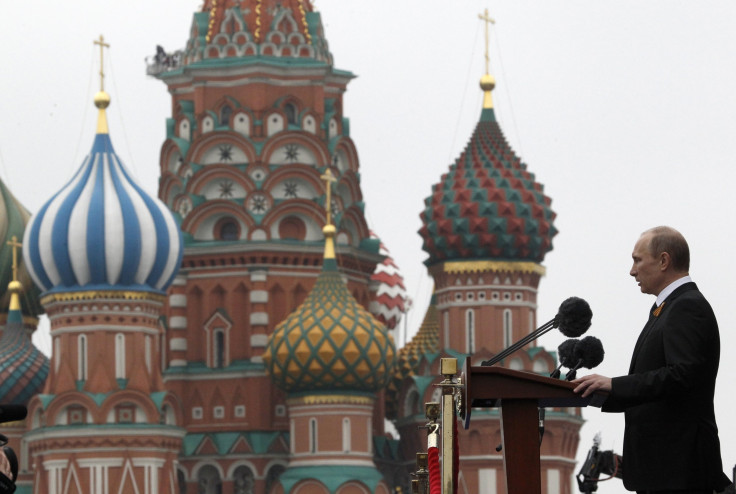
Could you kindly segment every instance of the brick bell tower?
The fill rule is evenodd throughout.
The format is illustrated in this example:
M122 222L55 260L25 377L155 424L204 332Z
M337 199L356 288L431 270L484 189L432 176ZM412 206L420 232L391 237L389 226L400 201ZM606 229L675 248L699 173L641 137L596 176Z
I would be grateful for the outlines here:
M553 224L555 213L550 209L551 199L544 194L543 187L507 143L496 117L492 96L495 80L489 73L488 54L486 47L486 74L479 80L484 96L480 119L464 150L432 189L421 215L423 248L430 256L425 262L435 282L434 296L418 334L409 344L400 350L397 368L387 396L393 405L387 409L401 433L403 454L409 460L427 439L416 433L416 427L426 422L423 406L425 402L440 401L440 390L431 385L438 381L440 356L463 358L468 354L476 365L532 332L537 326L537 290L545 269L541 264L557 232ZM470 430L460 430L460 493L504 492L505 485L502 454L494 449L501 443L499 409L474 410ZM583 422L578 409L547 409L544 440L541 447L543 492L571 493L579 430ZM555 367L557 355L533 344L508 357L501 364L510 368L548 375ZM481 18L488 24L491 20L486 12Z
M171 53L161 49L149 60L148 73L165 83L172 98L171 117L167 119L167 137L161 148L159 196L175 214L184 235L183 266L173 284L166 309L165 383L184 403L183 425L187 430L178 476L191 493L198 487L209 493L249 484L257 493L270 492L289 461L289 421L286 394L270 381L262 358L273 329L304 301L321 272L327 199L319 178L329 170L336 180L328 206L334 219L336 255L349 292L365 308L372 299L371 274L382 259L378 239L372 238L365 219L357 153L344 112L343 97L352 73L335 68L324 34L321 19L308 0L206 0L194 17L185 49ZM383 400L379 400L375 416L383 415Z
M159 321L167 290L179 267L182 250L181 236L170 210L139 187L115 153L108 131L106 113L111 97L101 88L93 100L99 110L97 131L91 151L72 179L31 218L23 241L23 257L35 284L42 289L41 302L49 318L53 353L49 375L42 393L34 396L28 404L28 429L23 439L29 464L33 466L33 492L41 494L88 494L104 492L173 493L176 487L176 461L185 431L176 425L181 415L180 402L164 389L160 359L163 336ZM106 45L100 36L100 50Z

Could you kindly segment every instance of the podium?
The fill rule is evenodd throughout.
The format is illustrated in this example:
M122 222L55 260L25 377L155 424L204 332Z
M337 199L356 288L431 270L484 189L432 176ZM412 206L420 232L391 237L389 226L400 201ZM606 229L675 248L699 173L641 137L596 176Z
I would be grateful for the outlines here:
M499 367L471 366L467 357L461 377L461 398L460 415L463 420L465 429L469 427L472 406L500 407L503 453L507 490L508 494L541 494L541 474L539 424L539 407L569 407L602 406L608 394L600 391L583 398L572 391L576 387L573 383L531 373Z

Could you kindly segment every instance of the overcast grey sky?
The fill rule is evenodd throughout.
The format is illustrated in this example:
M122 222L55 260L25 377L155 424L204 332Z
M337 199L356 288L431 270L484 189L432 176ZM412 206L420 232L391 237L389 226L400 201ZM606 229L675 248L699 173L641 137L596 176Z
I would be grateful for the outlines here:
M417 232L424 199L464 146L480 116L481 98L478 81L483 72L483 30L478 15L487 7L496 21L491 34L491 71L498 81L494 95L499 119L508 140L552 198L559 233L544 263L548 271L540 286L538 319L552 319L561 301L574 294L588 300L594 312L592 333L603 341L607 357L597 372L615 375L627 372L631 351L654 298L640 294L629 274L631 249L641 230L664 223L680 229L691 244L693 277L715 309L721 327L722 355L716 400L725 471L730 475L736 460L736 426L732 423L736 369L736 315L733 310L734 232L736 161L736 3L728 1L591 2L579 0L449 1L429 0L316 0L337 67L356 73L343 102L360 158L362 185L370 227L383 239L403 273L415 306L409 317L409 330L417 330L433 288L422 262L425 258ZM154 54L157 43L170 50L184 47L199 0L114 1L80 0L72 3L44 0L32 2L5 2L0 20L0 43L3 63L0 78L0 176L32 213L69 179L91 147L97 114L91 100L98 87L98 52L91 42L102 33L112 46L106 56L106 90L111 94L110 133L117 153L152 195L157 192L158 160L171 103L164 84L145 76L144 57ZM623 417L586 409L578 459L584 458L596 431L603 431L603 448L621 451ZM600 484L601 494L625 492L619 480ZM539 342L553 351L564 337L549 333Z

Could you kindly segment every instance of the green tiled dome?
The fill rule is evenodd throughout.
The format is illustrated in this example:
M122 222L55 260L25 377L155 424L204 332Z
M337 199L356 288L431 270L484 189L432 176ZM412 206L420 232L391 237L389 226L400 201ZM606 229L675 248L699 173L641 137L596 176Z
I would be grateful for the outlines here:
M372 392L384 388L392 374L395 354L394 342L384 326L357 302L347 289L333 259L326 259L324 267L314 287L302 305L278 325L270 337L263 358L274 382L281 388L290 393L349 390Z
M0 180L0 287L4 287L0 293L0 320L5 320L10 299L10 291L4 290L12 280L13 252L13 246L8 244L15 237L16 242L22 242L26 225L31 215L25 208L13 195L4 183ZM18 279L26 289L20 296L22 315L36 319L43 311L39 302L39 291L32 281L28 273L23 259L21 250L17 248L16 253L18 265Z

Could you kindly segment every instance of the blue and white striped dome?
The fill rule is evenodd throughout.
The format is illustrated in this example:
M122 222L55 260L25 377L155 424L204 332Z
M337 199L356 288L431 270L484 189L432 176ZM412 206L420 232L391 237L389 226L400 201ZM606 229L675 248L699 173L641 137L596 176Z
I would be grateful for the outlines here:
M171 283L179 268L183 252L181 232L172 214L162 202L146 193L129 174L114 151L105 125L101 132L99 126L91 152L70 182L50 199L31 219L25 231L23 246L23 254L33 280L45 292L57 292L98 290L131 290L163 293Z

